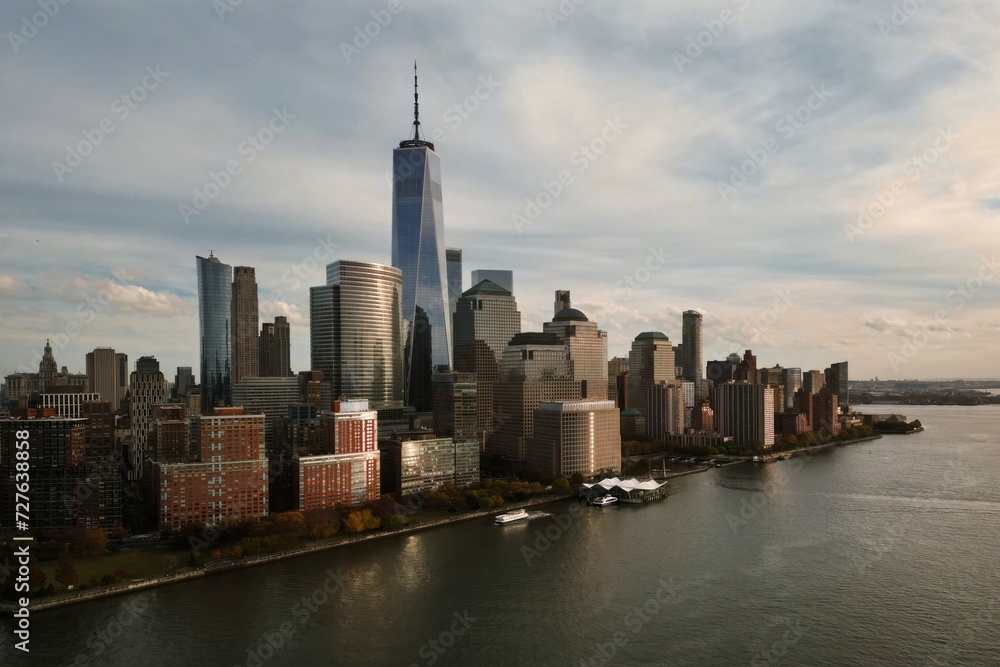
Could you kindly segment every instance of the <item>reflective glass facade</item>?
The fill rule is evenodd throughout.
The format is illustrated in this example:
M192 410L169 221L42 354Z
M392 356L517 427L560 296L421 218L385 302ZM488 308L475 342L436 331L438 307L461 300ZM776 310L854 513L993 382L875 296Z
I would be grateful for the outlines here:
M683 354L680 364L683 368L684 378L694 382L695 388L695 394L694 399L700 401L702 397L702 383L704 370L702 328L702 314L697 311L690 310L683 313L683 325L682 332Z
M399 269L382 264L341 260L327 265L327 285L310 289L311 369L322 372L324 407L342 395L352 398L368 399L374 408L389 404L399 404L403 399L403 362L402 279Z
M400 269L402 276L402 312L409 328L404 353L407 377L406 388L406 402L421 411L430 411L432 406L431 377L434 372L444 372L452 368L451 324L444 239L440 161L429 142L411 140L402 142L393 153L394 190L393 195L392 265Z
M454 314L457 300L461 296L463 291L462 280L462 250L458 248L446 248L446 268L448 285L449 313Z
M206 258L198 256L197 261L201 363L201 404L203 413L210 414L216 405L230 405L231 396L232 338L231 313L233 272L231 266L221 263L219 259L213 256Z

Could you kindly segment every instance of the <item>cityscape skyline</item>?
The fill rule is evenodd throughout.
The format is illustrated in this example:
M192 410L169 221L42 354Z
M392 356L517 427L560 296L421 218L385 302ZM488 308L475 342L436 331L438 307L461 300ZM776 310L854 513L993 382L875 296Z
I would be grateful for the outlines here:
M911 65L888 66L860 78L857 48L881 53L887 38L875 28L881 9L857 3L850 10L815 8L775 16L751 6L690 64L655 72L626 38L643 31L625 9L609 9L602 44L621 56L617 62L590 52L567 55L530 40L541 33L561 44L590 37L593 28L577 16L552 24L542 11L507 8L496 19L518 24L526 50L489 52L496 39L470 21L432 21L436 46L430 49L422 21L401 12L374 48L346 58L339 44L372 18L363 11L317 12L305 36L325 34L319 54L342 65L330 77L280 29L288 20L277 10L243 7L226 18L272 34L276 66L239 52L223 56L210 39L168 63L153 50L141 52L143 65L96 78L63 37L73 24L54 20L2 68L15 100L0 116L16 140L0 166L9 222L1 231L0 314L5 322L0 364L8 372L35 367L45 337L72 371L82 371L85 353L109 344L132 356L155 355L166 369L197 365L197 301L188 258L214 250L229 264L256 267L262 319L290 318L293 370L308 366L308 286L322 283L322 266L343 257L389 264L388 155L408 114L412 57L423 62L424 132L441 153L448 246L463 249L464 279L478 267L500 267L518 274L517 298L528 330L545 321L551 289L572 288L580 308L608 330L610 354L622 356L637 333L655 329L681 341L680 314L690 308L702 311L705 360L752 347L764 362L820 369L833 358L851 358L856 378L980 377L979 346L995 345L997 294L991 248L996 247L996 196L984 175L992 150L992 73L970 62L998 56L985 41L946 32L921 15L890 37L930 70L918 84ZM245 170L185 222L178 209L218 173L248 134L263 127L273 139L244 162ZM710 13L683 8L644 9L644 23L670 31L665 52L684 54L687 37L697 37ZM804 48L814 25L853 36L816 45L842 57L787 60L760 46L765 36L788 48ZM770 135L781 145L758 172L724 202L718 186ZM145 35L153 45L163 40L156 21L112 23L108 9L88 10L111 44L119 34ZM53 173L53 163L77 163L65 156L107 115L116 125L71 172ZM519 233L511 216L527 217L525 199L541 201L564 168L574 180ZM202 90L198 63L222 59L241 69L217 90ZM732 47L738 40L759 48L763 72L738 67ZM112 261L76 251L99 233ZM578 148L603 134L605 151L580 163ZM44 90L30 84L57 62L66 65ZM858 214L878 197L895 197L885 214ZM208 17L189 15L192 40L206 36ZM967 232L957 233L932 223L944 212ZM808 121L774 127L803 107ZM170 142L138 140L144 132L173 137ZM129 46L116 45L122 62L135 60ZM16 7L3 8L1 17L17 25ZM906 197L885 189L901 177ZM143 101L121 107L122 90ZM670 109L671 132L662 130L663 108ZM42 119L28 111L41 106L54 111ZM448 7L458 17L471 18L468 8ZM140 158L155 168L130 168ZM859 20L872 30L857 35Z

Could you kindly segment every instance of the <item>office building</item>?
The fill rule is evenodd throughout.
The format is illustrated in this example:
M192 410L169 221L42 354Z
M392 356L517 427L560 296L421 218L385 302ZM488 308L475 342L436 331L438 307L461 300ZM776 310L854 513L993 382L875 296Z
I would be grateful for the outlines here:
M175 375L174 385L171 390L171 397L173 400L186 401L190 391L196 385L192 368L190 367L177 367Z
M455 306L463 291L462 270L462 250L459 248L446 248L446 268L448 289L449 307L449 316L455 312Z
M259 376L264 377L289 377L293 375L290 365L290 328L287 318L283 316L277 316L273 323L262 323L259 341Z
M54 409L54 415L58 417L77 418L81 417L81 407L83 403L100 400L100 395L96 393L82 393L70 391L55 391L39 394L39 407Z
M494 386L498 379L502 354L508 343L521 330L521 316L514 297L508 290L488 280L479 282L462 294L457 303L454 317L455 371L473 374L477 385L476 408L476 436L483 448L495 428Z
M838 405L842 407L850 406L849 393L848 361L843 361L831 365L825 372L826 387L832 393L837 396Z
M576 381L580 383L581 399L600 400L607 400L607 332L598 329L597 322L591 322L581 311L571 308L565 308L555 315L552 321L543 324L543 333L555 334L568 349L570 375Z
M450 437L457 442L474 441L482 449L478 436L477 423L477 386L475 375L470 373L444 373L433 375L433 429L436 434L443 437Z
M213 255L208 258L197 256L200 347L201 405L203 414L211 414L214 407L230 405L232 372L232 292L233 274L232 267L223 263Z
M322 372L324 407L342 395L368 399L374 407L402 402L404 398L402 292L402 277L399 269L382 264L340 260L327 265L327 281L325 286L310 288L311 370ZM426 410L430 410L429 376Z
M674 381L676 363L673 347L668 337L660 331L651 331L638 334L632 344L628 362L628 378L629 382L627 407L637 410L647 416L649 390L655 383Z
M717 431L724 436L732 436L734 445L740 449L753 448L768 448L774 445L775 406L773 389L759 384L727 383L716 386L715 407L715 419Z
M86 354L87 392L95 392L100 396L98 400L110 402L114 412L118 411L123 397L128 387L128 362L127 355L123 353L118 353L112 348L97 348Z
M434 433L424 430L398 432L378 444L381 457L383 492L409 494L429 491L447 483L465 486L479 481L479 449L475 441L456 442L450 437L437 437Z
M804 373L802 380L802 388L807 392L811 394L816 394L826 385L826 377L824 371L815 370L811 370Z
M534 413L534 434L528 441L528 469L540 475L552 477L570 477L577 474L588 477L601 472L616 472L621 470L621 444L619 410L612 401L600 400L581 400L577 401L548 401L540 403Z
M153 405L167 402L169 395L167 383L159 368L159 364L155 357L144 356L138 359L134 371L130 374L129 395L129 413L131 429L131 444L125 464L128 478L134 480L142 477L145 459L149 452L150 432L153 426L151 419Z
M234 384L247 377L259 377L259 343L258 324L259 320L258 299L258 291L254 267L238 266L233 269L234 278L232 285L231 310L232 338L232 383Z
M699 311L689 310L682 313L682 350L681 361L684 377L688 380L693 382L695 391L692 400L697 402L702 399L702 385L704 366L702 339L702 324L703 316Z
M269 451L275 446L275 426L276 420L286 415L290 404L304 402L299 377L247 377L233 384L232 399L233 406L243 407L246 414L263 414L265 421L265 442Z
M651 385L647 393L647 433L652 439L667 440L672 436L684 433L685 423L685 397L683 389L676 380L668 381L661 381Z
M803 378L801 368L785 368L783 374L783 381L782 383L784 388L785 402L782 408L789 409L793 407L793 399L795 392L802 388L802 382Z
M554 311L554 316L559 314L562 311L571 308L571 293L567 290L555 290Z
M475 286L484 280L488 280L512 294L514 293L513 278L513 272L509 270L485 269L472 270L471 286Z
M421 138L415 70L413 134L411 138L401 141L393 154L392 265L400 270L402 282L402 314L408 324L404 353L406 373L406 404L415 406L418 412L431 411L431 376L436 372L444 372L452 368L451 312L449 306L442 200L440 159L432 143Z

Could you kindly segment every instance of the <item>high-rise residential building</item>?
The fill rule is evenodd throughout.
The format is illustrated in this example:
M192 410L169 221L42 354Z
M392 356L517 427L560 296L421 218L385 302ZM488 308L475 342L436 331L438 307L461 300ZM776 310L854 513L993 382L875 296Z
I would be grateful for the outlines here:
M685 391L675 380L658 382L651 385L647 393L647 403L646 407L647 421L647 434L654 439L667 440L672 436L684 433L685 423Z
M241 407L222 407L213 409L213 414L190 418L191 449L196 462L177 463L157 462L152 463L154 497L156 501L159 530L163 533L178 532L184 525L201 524L210 526L266 516L268 509L268 462L265 452L263 415L244 414Z
M0 419L0 527L14 528L16 524L15 510L24 505L23 477L17 478L25 464L30 468L30 523L33 530L76 528L96 528L113 529L121 524L122 502L120 469L112 460L105 458L87 460L87 418L61 418L49 416L42 418ZM17 449L16 442L30 442L28 450ZM29 457L25 460L20 457L22 450Z
M233 384L232 399L233 405L243 407L246 414L263 414L265 419L265 441L268 453L273 451L276 445L275 434L276 421L287 415L288 405L304 402L298 377L247 377Z
M543 323L543 333L555 334L567 347L571 377L580 384L581 399L600 400L607 400L607 332L598 329L597 322L592 322L579 310L572 308L565 308L557 313L551 322Z
M155 357L145 356L138 359L134 370L130 377L129 391L130 403L131 443L126 468L129 479L139 479L143 476L144 462L150 450L150 433L153 427L151 417L153 405L167 402L169 395L167 382L159 368L159 364Z
M39 407L44 408L50 408L54 410L54 415L58 417L77 418L81 417L81 407L83 403L100 400L100 395L96 393L86 393L67 391L54 391L39 394Z
M449 316L455 312L455 308L458 298L462 295L463 289L462 249L458 248L446 248L446 268L448 288L449 308Z
M738 375L739 365L740 361L738 357L734 363L731 359L721 360L711 360L706 363L706 378L716 384L721 384L727 382L735 381Z
M784 409L791 409L793 406L793 400L795 392L802 388L803 377L801 368L784 368L783 381L785 400Z
M683 368L684 377L694 383L695 393L691 400L698 401L702 400L702 384L704 368L702 337L702 324L703 316L699 311L689 310L682 313L682 342L683 348L681 364Z
M152 444L150 457L154 462L173 463L189 462L197 460L196 453L191 450L190 443L189 423L186 418L185 406L181 404L161 404L153 407L151 419L154 425L152 432Z
M849 390L848 361L833 363L825 372L826 386L829 391L837 396L838 401L838 405L842 407L849 406Z
M117 453L115 431L115 415L110 401L92 401L83 403L80 410L80 417L87 420L86 433L86 455L87 459L98 458L117 458Z
M299 371L298 377L302 399L303 403L308 403L315 406L317 413L329 408L330 403L323 403L323 385L322 372L318 371Z
M174 384L171 393L174 400L186 401L190 390L195 384L192 367L177 367Z
M678 383L683 392L683 424L685 429L692 428L692 415L695 405L695 383L687 380L683 380Z
M120 407L121 401L128 386L127 354L118 353L112 348L97 348L86 355L87 391L99 393L100 400L110 402L113 410L117 412Z
M232 368L232 294L233 272L232 267L223 263L213 255L208 258L197 256L200 344L201 405L203 414L211 414L214 407L229 405L231 398Z
M632 344L628 362L629 383L627 408L635 409L644 415L648 415L647 410L650 387L657 383L674 380L676 363L672 344L666 335L658 331L651 331L638 334Z
M259 377L259 324L258 291L254 267L238 266L234 268L234 278L232 286L231 312L232 332L232 384L238 382L245 377Z
M715 420L716 430L724 436L732 436L734 445L740 448L747 448L754 444L766 448L774 445L775 406L773 389L762 384L734 383L727 383L716 386L715 407Z
M793 411L801 413L805 415L806 423L806 430L812 430L813 424L813 394L802 388L793 395Z
M406 374L406 403L421 411L431 411L431 376L436 372L444 372L452 368L452 346L442 202L440 159L431 142L421 138L415 70L413 136L400 142L393 153L392 265L400 270L402 278L402 312L408 327L404 351Z
M513 272L510 270L486 269L477 269L472 271L471 276L471 285L475 286L484 280L488 280L501 287L509 292L514 293L513 278Z
M560 337L552 333L523 332L516 335L510 340L501 357L500 374L495 386L494 403L496 422L494 433L487 441L486 452L508 462L515 467L525 464L527 453L527 439L533 435L534 411L542 401L577 400L581 398L581 383L573 378L567 346Z
M714 417L714 411L710 406L708 399L703 399L695 408L692 414L692 428L696 431L711 431L715 430Z
M375 263L340 260L327 265L327 285L310 288L311 369L322 373L324 407L342 395L369 400L374 408L404 401L403 350L402 279L399 268ZM429 385L427 410L431 409Z
M553 477L569 477L579 474L587 478L599 472L618 472L621 468L621 444L619 412L613 401L599 400L541 402L534 412L534 435L528 439L528 469L538 474Z
M812 430L819 432L824 432L834 437L839 435L841 427L838 417L839 409L839 403L837 394L825 388L812 397L813 408L812 421Z
M289 377L293 375L290 365L290 327L287 318L283 316L277 316L273 323L262 323L259 341L259 376L264 377Z
M811 370L804 373L802 380L802 388L807 392L811 394L818 393L825 385L825 375L823 371L815 370Z
M495 428L494 386L498 379L502 354L508 343L521 330L521 316L514 297L508 290L487 279L477 283L463 294L457 303L454 317L455 371L473 374L477 385L476 408L476 432L482 448L486 446L486 441Z
M752 350L746 350L737 370L737 376L735 380L738 382L744 382L753 384L758 382L757 364L757 360L756 356L752 354Z
M463 486L478 482L480 477L479 458L479 448L475 441L455 441L449 437L441 438L428 430L397 432L379 443L382 470L383 492L407 494L428 491L447 483Z

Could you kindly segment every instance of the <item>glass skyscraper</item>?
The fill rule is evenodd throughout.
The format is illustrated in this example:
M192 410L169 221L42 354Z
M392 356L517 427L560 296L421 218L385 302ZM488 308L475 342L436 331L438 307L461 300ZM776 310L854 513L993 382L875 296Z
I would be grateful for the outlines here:
M406 403L421 411L430 411L432 407L432 391L431 378L434 372L445 372L452 367L451 322L444 238L440 161L432 143L421 139L415 77L413 138L402 141L393 153L392 265L402 272L402 305L407 331L404 353L406 372Z
M310 288L311 369L323 372L323 406L343 395L349 398L368 399L374 408L390 405L400 405L403 399L403 362L402 283L399 269L383 264L340 260L327 265L327 285Z
M702 382L704 375L704 366L702 340L702 315L699 311L689 310L683 313L683 321L682 335L683 353L680 365L683 367L684 378L694 382L695 402L700 401L702 397Z
M462 250L459 248L446 248L446 265L448 286L449 308L449 313L454 314L456 307L457 300L461 297L463 292L462 279Z
M232 362L231 337L232 331L231 314L233 271L231 266L224 264L216 257L210 254L209 258L197 257L199 314L201 359L200 364L202 385L201 394L202 414L210 414L216 405L229 405L231 400L231 370Z

